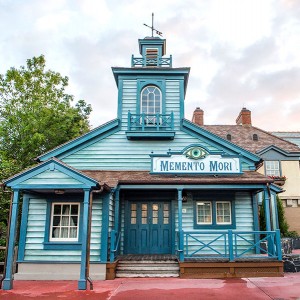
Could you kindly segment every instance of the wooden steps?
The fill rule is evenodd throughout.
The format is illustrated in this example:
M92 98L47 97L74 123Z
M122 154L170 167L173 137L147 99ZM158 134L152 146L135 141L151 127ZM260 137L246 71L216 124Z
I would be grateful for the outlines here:
M116 278L142 277L146 278L155 277L179 277L179 264L176 257L175 259L171 256L159 256L161 255L153 256L127 256L121 257L118 261L116 269Z

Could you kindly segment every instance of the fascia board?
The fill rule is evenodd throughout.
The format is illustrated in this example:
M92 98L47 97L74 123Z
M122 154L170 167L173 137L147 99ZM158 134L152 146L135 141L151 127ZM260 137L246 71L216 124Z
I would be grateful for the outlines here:
M219 145L237 153L255 163L261 162L261 158L258 156L236 145L227 141L224 139L200 127L185 119L183 119L182 122L182 126L187 128L203 136L209 140L214 142Z
M62 154L63 153L75 148L104 133L117 127L118 127L120 122L119 119L115 119L111 121L94 129L87 133L64 144L37 157L36 160L39 161L44 161L49 159L49 158L57 156Z

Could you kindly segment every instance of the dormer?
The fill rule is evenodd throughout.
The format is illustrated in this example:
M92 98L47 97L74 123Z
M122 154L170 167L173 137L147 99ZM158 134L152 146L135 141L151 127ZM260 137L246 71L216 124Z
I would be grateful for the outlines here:
M158 37L146 37L143 39L139 39L139 51L142 56L141 58L137 58L132 55L132 67L141 67L139 66L148 67L172 67L172 55L168 58L164 58L165 53L166 49L166 40Z

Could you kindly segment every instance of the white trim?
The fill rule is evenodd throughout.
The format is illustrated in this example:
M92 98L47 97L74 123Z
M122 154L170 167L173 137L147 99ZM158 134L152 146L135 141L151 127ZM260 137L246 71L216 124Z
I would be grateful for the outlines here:
M69 242L74 241L78 241L80 224L79 225L80 219L80 203L76 202L53 202L51 208L51 219L49 237L49 241L54 241L65 242L63 241ZM54 216L62 216L61 214L59 215L54 215L54 205L61 205L59 206L68 205L77 205L78 207L77 222L77 226L70 226L70 224L67 225L69 226L64 226L64 227L68 228L68 235L70 232L70 228L72 227L76 227L77 229L77 234L76 238L62 238L58 237L54 238L52 237L53 223ZM70 210L69 216L71 216L71 212ZM63 227L62 226L58 226L61 227Z
M197 209L196 210L197 224L202 225L212 225L213 223L212 205L212 201L197 201L196 205ZM209 222L199 222L198 207L199 206L206 205L204 204L209 204L210 206L210 217L211 221Z
M216 201L216 205L215 207L216 213L215 211L216 220L216 224L221 225L228 225L232 224L232 216L231 205L231 201ZM230 221L228 222L218 222L218 203L223 203L221 204L228 203L229 205ZM224 215L221 216L224 218Z

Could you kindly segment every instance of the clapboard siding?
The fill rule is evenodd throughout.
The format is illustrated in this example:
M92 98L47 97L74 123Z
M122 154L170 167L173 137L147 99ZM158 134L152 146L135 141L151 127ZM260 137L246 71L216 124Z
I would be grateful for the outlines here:
M235 205L236 227L235 231L250 231L254 230L253 215L252 207L251 194L247 192L240 192L235 194ZM190 202L183 203L183 209L187 210L182 215L182 227L184 231L195 231L193 232L201 231L201 229L194 229L194 205L193 201L188 201ZM207 243L211 241L220 235L204 234L198 234L194 236L203 242ZM224 253L224 239L220 237L220 239L212 243L211 246L212 246L222 253ZM201 246L196 240L189 238L189 251L190 253L197 250ZM249 247L249 243L238 238L238 242L240 246L238 249L238 253L240 253ZM178 229L178 208L177 201L174 202L175 208L175 225L177 231ZM206 248L201 251L201 254L217 254L207 248ZM253 235L248 235L244 237L246 237L251 241L253 241Z
M29 204L28 217L26 235L24 261L31 261L35 260L40 261L53 261L62 262L81 261L81 250L44 250L44 242L46 222L47 200L42 198L29 198ZM93 202L92 221L91 228L91 252L90 250L91 261L100 261L101 243L102 213L102 199L95 199Z
M128 123L128 110L132 113L136 113L137 102L137 85L136 80L123 80L123 93L121 123L121 130L116 133L65 157L62 160L66 163L78 169L100 170L149 170L151 165L150 153L157 153L164 154L170 149L173 151L180 151L191 144L197 144L209 150L217 150L217 148L180 130L180 94L184 91L180 91L180 80L166 80L166 114L174 113L174 121L176 133L174 140L170 141L136 141L127 139L126 134Z
M47 170L45 171L28 179L21 183L24 184L30 184L34 185L37 184L58 184L56 185L63 184L76 184L80 185L83 184L79 181L58 170L52 170L54 171Z
M62 159L66 163L78 169L93 170L101 169L102 170L149 170L151 165L151 160L149 155L152 153L166 154L170 149L173 151L180 151L190 144L198 144L210 150L216 150L216 148L183 132L177 131L174 141L132 141L127 140L126 135L124 131L120 131L109 137L104 140L99 141L94 144L76 152Z

